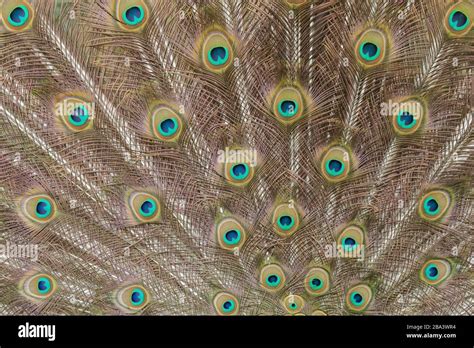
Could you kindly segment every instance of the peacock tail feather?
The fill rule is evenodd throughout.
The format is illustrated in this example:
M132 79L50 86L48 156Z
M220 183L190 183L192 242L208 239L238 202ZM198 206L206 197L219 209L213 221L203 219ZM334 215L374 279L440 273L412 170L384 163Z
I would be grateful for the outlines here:
M204 0L148 1L144 0L52 1L3 0L0 4L0 314L285 315L349 315L474 314L473 297L473 97L474 42L472 28L474 9L473 1L400 1L366 0L324 1Z

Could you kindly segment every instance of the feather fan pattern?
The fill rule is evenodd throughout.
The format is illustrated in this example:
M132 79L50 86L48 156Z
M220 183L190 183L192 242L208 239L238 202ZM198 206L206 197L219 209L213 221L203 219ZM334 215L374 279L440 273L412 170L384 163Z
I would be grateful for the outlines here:
M0 314L24 314L265 315L349 315L474 314L473 295L473 95L474 42L473 37L474 3L470 1L416 0L272 1L256 0L148 1L144 0L54 1L2 0L0 10Z

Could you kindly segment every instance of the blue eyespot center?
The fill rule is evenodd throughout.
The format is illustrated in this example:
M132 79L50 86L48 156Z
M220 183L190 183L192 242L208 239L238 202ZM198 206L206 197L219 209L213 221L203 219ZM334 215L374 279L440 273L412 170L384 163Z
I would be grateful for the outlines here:
M222 304L222 308L224 312L230 312L235 309L235 304L233 300L227 300Z
M240 235L240 231L236 230L230 230L225 233L224 237L227 244L236 244L240 241L241 237Z
M159 130L162 135L169 136L173 135L177 131L178 127L178 123L175 118L169 118L162 121L159 126Z
M377 58L379 54L379 48L374 43L368 42L366 42L361 45L361 49L362 57L366 60L371 61Z
M310 281L310 285L312 289L316 290L320 289L323 285L323 281L318 278L314 278Z
M278 110L281 116L286 117L291 117L295 115L297 113L298 109L298 105L295 101L291 100L283 100L279 103Z
M147 217L152 215L155 213L156 209L156 204L153 200L149 199L147 199L142 203L140 207L140 211L142 215Z
M342 168L342 162L341 162L337 160L330 160L329 165L330 170L332 170L334 172L339 172Z
M292 217L288 215L282 215L284 216L280 216L277 223L279 228L283 230L288 230L292 228L295 222L293 218L294 217Z
M438 204L434 199L430 199L427 203L428 207L429 207L429 211L431 211L432 212L437 210L438 208Z
M351 300L354 305L359 306L361 305L363 301L363 297L360 293L356 292L354 292L351 296Z
M326 162L326 171L332 176L337 176L342 174L344 170L344 163L336 159L332 159Z
M398 125L402 127L403 128L411 128L415 125L416 121L415 117L410 113L405 111L403 111L398 115L398 119L397 121Z
M344 238L342 242L344 249L347 251L353 250L355 248L357 244L355 240L351 237L346 237L348 238Z
M278 286L281 280L279 276L275 274L271 274L267 276L266 281L267 285L271 286L269 287L274 287Z
M455 30L457 31L465 29L468 24L469 24L469 20L467 16L462 12L457 10L452 12L449 19L450 26Z
M153 205L150 201L146 201L142 204L141 208L143 212L148 213L150 212L153 206Z
M298 306L297 305L295 302L291 302L293 303L289 303L291 304L289 305L291 309L297 309Z
M216 66L225 64L227 62L228 58L228 51L226 47L218 46L209 50L208 54L208 58L211 63L212 64Z
M236 180L244 180L249 174L249 170L248 165L244 163L233 165L230 171L232 178L234 178Z
M144 302L145 298L144 292L140 289L139 290L138 288L133 290L130 298L131 300L132 305L136 306L140 305Z
M75 108L70 116L70 120L72 124L76 126L80 126L84 125L87 121L89 116L87 110L84 106L79 106Z
M51 285L49 279L43 277L39 279L37 285L38 290L42 295L50 291Z
M428 278L432 280L434 280L438 278L438 276L439 272L437 267L435 265L431 264L427 267L426 268L425 273Z
M51 213L51 203L48 201L44 199L39 199L36 205L36 215L42 218L48 217Z
M131 25L136 25L140 23L144 18L144 11L142 7L140 6L133 6L125 10L123 14L123 18L126 24Z
M26 6L22 5L14 8L11 12L8 18L10 24L14 26L20 26L24 24L28 19L29 14L28 9Z
M433 197L429 197L425 200L424 205L424 209L426 213L430 215L434 215L438 213L440 208L438 203Z

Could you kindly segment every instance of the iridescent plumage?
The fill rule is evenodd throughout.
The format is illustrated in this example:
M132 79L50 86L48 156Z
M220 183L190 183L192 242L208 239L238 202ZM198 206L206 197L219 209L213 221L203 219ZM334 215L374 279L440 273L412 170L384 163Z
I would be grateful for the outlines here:
M38 247L38 258L0 248L0 314L80 314L225 315L472 314L472 188L473 156L472 71L474 67L473 4L469 1L371 1L155 0L43 1L5 0L0 3L0 245Z

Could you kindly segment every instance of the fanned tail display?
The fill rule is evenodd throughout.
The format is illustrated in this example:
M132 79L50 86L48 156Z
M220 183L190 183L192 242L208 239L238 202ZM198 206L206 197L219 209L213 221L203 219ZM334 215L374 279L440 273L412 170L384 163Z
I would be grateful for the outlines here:
M0 8L0 314L97 315L352 315L473 314L473 188L474 149L472 97L474 58L473 1L293 0L150 1L144 0L52 1L2 0Z

